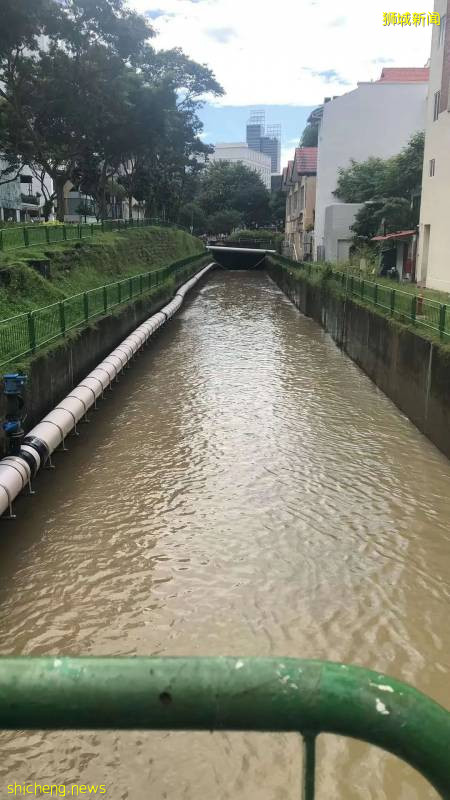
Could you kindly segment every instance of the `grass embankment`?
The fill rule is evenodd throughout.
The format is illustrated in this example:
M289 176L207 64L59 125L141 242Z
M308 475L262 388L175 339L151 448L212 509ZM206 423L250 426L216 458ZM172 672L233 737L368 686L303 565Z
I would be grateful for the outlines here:
M367 298L362 298L358 295L354 294L349 295L339 279L333 273L337 265L323 264L313 264L309 275L306 264L302 265L294 262L284 263L275 256L268 259L277 267L281 268L299 280L313 286L319 287L339 298L344 303L346 299L355 304L368 309L372 312L388 319L389 323L405 330L410 330L428 340L440 345L450 356L450 327L447 323L443 337L427 323L427 318L418 314L415 322L409 318L409 309L403 314L401 308L396 309L394 315L391 315L390 310L379 304L376 305ZM442 303L449 300L449 296L444 293L432 290L422 290L413 284L407 284L409 290L407 294L419 294L423 291L423 297L429 297L438 303ZM375 282L401 293L405 284L387 279L377 277ZM365 280L371 280L365 276L357 275Z
M180 230L168 228L149 227L110 233L96 233L92 238L44 247L37 246L10 251L0 254L0 320L54 303L76 294L141 273L155 270L175 261L201 252L204 248L201 241ZM32 264L44 263L49 274L44 278Z
M439 303L446 304L450 304L450 294L446 292L432 289L422 288L416 284L408 281L397 281L390 278L380 276L374 271L364 271L353 265L324 263L319 265L325 268L328 267L336 271L344 272L348 269L349 275L353 275L362 279L410 294L426 297Z

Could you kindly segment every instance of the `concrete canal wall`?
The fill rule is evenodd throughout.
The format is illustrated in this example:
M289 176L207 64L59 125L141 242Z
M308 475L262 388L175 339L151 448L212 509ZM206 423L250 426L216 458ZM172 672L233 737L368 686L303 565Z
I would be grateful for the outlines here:
M25 431L29 430L70 392L73 387L80 381L125 338L149 317L158 311L170 301L179 287L188 278L184 278L174 286L162 286L158 293L150 293L128 303L114 313L96 319L79 329L72 332L63 339L37 354L23 365L23 370L28 376L26 395L26 416ZM212 260L206 253L204 259L200 259L196 267L197 272L205 264ZM0 412L3 419L6 411L5 398L0 394ZM0 444L0 456L6 452L6 440L2 433Z
M324 283L313 283L300 273L295 273L271 259L267 259L268 273L299 310L319 323L333 338L338 345L444 454L450 457L450 350L423 337L409 328L343 296L335 292Z

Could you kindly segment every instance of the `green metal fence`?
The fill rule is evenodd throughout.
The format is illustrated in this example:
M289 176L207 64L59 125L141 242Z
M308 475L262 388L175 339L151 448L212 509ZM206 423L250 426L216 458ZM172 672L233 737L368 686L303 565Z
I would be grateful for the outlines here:
M302 786L304 800L314 800L316 779L316 739L319 734L328 733L359 739L394 754L420 772L445 800L450 799L450 713L417 690L379 673L341 664L293 659L221 658L81 658L1 657L0 662L0 729L36 730L79 729L223 730L297 732L303 737L304 749Z
M41 347L64 335L68 331L86 323L91 319L105 313L126 302L163 285L171 276L180 281L191 276L197 270L197 262L206 256L203 252L173 263L158 270L137 275L72 296L64 300L28 313L23 313L0 321L0 367L20 358L36 352Z
M0 252L8 250L38 245L44 246L63 242L90 238L96 233L152 226L162 226L182 229L181 226L158 219L124 220L125 219L113 220L106 219L96 223L84 223L76 224L72 223L51 225L47 224L38 224L25 226L13 225L0 228Z
M303 270L308 276L327 276L338 283L347 295L361 300L380 309L390 316L404 322L423 327L437 334L443 339L450 337L450 310L447 305L420 294L412 293L380 283L374 282L350 272L344 272L332 269L328 266L307 262L297 262L282 256L271 256L286 267Z

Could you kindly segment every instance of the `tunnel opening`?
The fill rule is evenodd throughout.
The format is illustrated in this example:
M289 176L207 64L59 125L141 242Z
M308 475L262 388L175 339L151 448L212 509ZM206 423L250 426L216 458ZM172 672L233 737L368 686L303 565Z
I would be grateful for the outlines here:
M262 271L265 267L266 254L275 253L275 250L270 250L257 248L241 247L234 247L223 245L210 245L208 249L216 262L223 268L237 270L246 270L253 269Z

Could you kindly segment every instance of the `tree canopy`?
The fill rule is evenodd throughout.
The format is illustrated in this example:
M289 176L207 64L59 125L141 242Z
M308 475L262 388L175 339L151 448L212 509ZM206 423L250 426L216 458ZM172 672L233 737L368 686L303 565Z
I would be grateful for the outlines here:
M424 145L424 132L418 132L412 136L408 143L399 154L388 159L370 158L363 162L352 161L350 167L339 171L337 190L333 193L344 202L365 204L356 215L352 229L357 239L369 240L379 232L387 233L399 230L414 229L418 222L418 212L412 202L413 195L420 188L422 176Z
M210 164L201 181L198 199L199 203L209 215L219 212L232 210L238 212L241 216L239 222L248 225L260 225L268 223L271 219L270 202L270 195L259 175L241 163L218 161Z
M317 147L318 143L318 134L319 128L318 123L311 122L307 124L304 129L300 141L300 145L303 147Z
M388 159L370 158L363 162L352 161L350 167L339 169L337 188L334 193L341 201L352 203L358 203L382 197L398 197L409 200L412 194L421 184L424 150L424 132L416 132L399 154Z
M187 192L192 194L192 178L205 166L201 159L210 150L199 138L202 127L197 111L205 94L221 95L223 91L209 68L190 59L179 49L156 52L149 42L155 34L146 18L129 9L124 0L32 0L3 0L0 36L0 157L7 165L0 174L0 181L12 180L25 163L38 175L49 174L54 182L59 219L64 216L64 187L68 180L94 197L99 217L105 215L108 182L114 177L128 195L130 205L134 197L159 214L164 206L176 213Z

